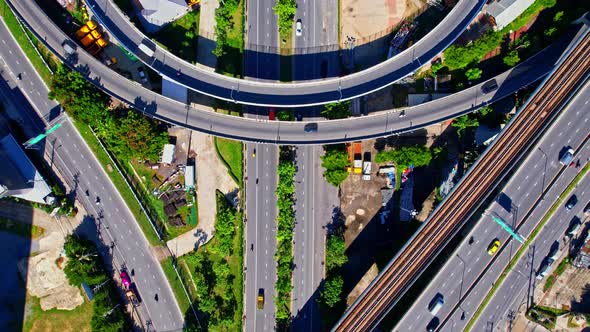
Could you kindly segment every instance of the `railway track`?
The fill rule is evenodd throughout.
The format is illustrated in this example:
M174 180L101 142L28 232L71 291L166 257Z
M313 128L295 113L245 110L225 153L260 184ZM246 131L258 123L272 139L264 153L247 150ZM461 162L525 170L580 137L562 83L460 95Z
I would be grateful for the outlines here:
M590 64L587 60L590 55L590 35L586 34L578 44L553 73L526 106L515 117L512 122L458 185L443 204L435 211L429 220L369 287L332 330L335 331L368 331L373 329L376 325L446 244L449 239L457 232L477 206L491 191L499 179L536 136L547 120L558 110L563 98L571 92L588 71Z

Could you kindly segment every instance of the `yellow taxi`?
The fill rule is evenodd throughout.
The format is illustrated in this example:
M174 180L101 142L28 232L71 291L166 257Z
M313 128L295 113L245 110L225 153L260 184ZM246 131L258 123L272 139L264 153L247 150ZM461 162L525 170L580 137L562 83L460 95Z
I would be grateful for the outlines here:
M501 244L501 242L496 237L496 239L492 241L490 245L488 247L487 251L489 255L494 255L500 246Z

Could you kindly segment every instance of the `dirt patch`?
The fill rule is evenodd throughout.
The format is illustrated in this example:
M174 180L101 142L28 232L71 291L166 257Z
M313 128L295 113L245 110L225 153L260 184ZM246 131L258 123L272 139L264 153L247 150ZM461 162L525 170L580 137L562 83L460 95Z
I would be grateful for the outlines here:
M72 310L82 304L84 300L80 293L79 289L70 285L63 271L56 262L61 255L61 248L55 248L32 257L23 259L19 263L19 269L22 276L26 276L26 286L29 293L33 296L40 298L40 303L41 309L45 311L50 309L67 310Z
M356 38L357 46L385 36L393 30L404 17L411 16L420 10L425 6L424 2L419 0L342 0L341 4L340 39L344 44L348 37ZM341 47L346 46L342 43Z
M378 275L379 271L376 264L373 264L361 279L359 282L349 294L346 300L346 306L348 307L353 304L356 300L369 285L372 281Z

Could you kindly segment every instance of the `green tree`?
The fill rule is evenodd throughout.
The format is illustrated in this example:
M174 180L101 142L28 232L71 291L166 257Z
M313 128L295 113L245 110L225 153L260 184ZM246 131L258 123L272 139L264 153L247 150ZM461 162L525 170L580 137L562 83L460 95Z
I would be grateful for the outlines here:
M338 275L328 278L324 284L323 290L321 290L320 295L320 301L329 307L333 307L336 304L341 300L342 289L344 282L342 276Z
M64 250L66 254L67 260L64 272L70 283L75 286L80 286L83 281L89 284L99 284L107 278L103 271L101 263L98 257L98 253L93 243L87 240L68 235L64 244Z
M346 169L350 164L347 153L339 147L331 147L326 150L325 155L321 157L322 162L322 166L325 170L324 172L324 176L327 182L335 186L339 186L347 177L348 173Z
M332 269L341 267L349 260L345 252L346 249L344 239L340 236L332 235L328 237L326 245L326 257L325 264L327 273L329 273Z
M432 155L429 149L424 146L416 145L411 146L403 146L393 150L384 151L377 153L375 160L377 163L390 162L394 162L399 169L403 169L409 167L409 165L413 165L417 167L425 166L429 164L432 158Z
M516 65L520 60L519 55L517 49L513 50L509 53L503 59L503 61L507 66L512 67Z
M287 38L292 29L293 21L296 11L297 7L295 0L277 0L276 4L273 8L278 18L279 33L282 39Z
M59 66L57 70L52 77L48 97L58 101L62 106L74 119L79 120L94 127L96 127L107 114L109 102L109 97L97 89L78 72L70 70L63 66Z
M462 116L457 118L453 120L452 125L452 126L457 128L457 132L459 136L461 136L464 130L470 127L475 127L479 126L479 122L477 118L473 118L468 115L464 115Z
M110 148L120 157L128 159L148 160L155 163L159 158L160 152L162 151L164 144L168 143L168 136L166 132L160 131L157 127L155 122L132 110L124 111L125 115L112 121L107 130L103 134L101 131L101 136L106 140ZM107 120L104 127L110 122Z
M351 109L351 101L345 101L347 102L331 103L324 105L324 109L321 111L321 115L328 119L341 119L349 117L352 114Z
M236 232L235 221L235 209L229 204L224 196L221 192L217 191L216 193L217 197L217 212L215 226L215 236L217 239L216 245L211 248L211 251L216 253L223 257L231 255L232 251L233 241Z
M466 71L465 74L468 80L472 81L480 78L482 74L482 70L476 67L475 68L471 68Z
M436 77L438 71L444 67L442 60L431 65L431 75L432 77Z

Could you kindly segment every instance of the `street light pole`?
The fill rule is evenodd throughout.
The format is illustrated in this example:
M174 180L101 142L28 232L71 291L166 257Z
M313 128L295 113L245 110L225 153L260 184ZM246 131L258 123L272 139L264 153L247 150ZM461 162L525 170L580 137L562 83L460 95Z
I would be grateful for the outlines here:
M543 199L543 195L545 188L544 184L545 182L546 171L548 158L545 152L539 147L538 148L538 149L542 154L543 155L545 160L543 174L541 192L541 199Z

